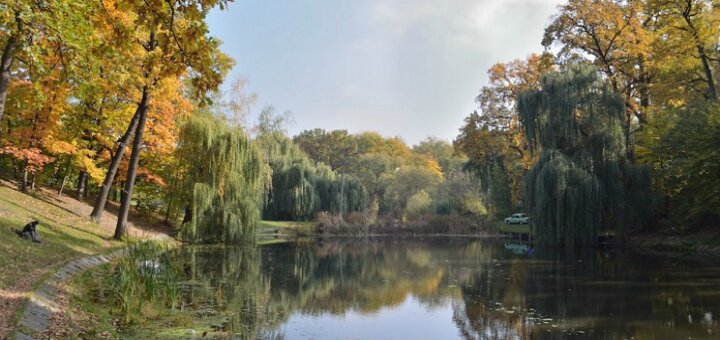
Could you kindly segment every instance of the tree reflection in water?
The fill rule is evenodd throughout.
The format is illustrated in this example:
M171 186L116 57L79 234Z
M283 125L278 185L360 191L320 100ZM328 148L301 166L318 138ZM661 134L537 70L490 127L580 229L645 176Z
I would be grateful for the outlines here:
M529 255L505 247L504 243L487 240L451 238L400 239L378 238L365 240L302 241L256 247L183 247L177 251L175 259L183 264L185 279L181 305L184 310L208 321L209 325L240 338L283 338L283 326L292 317L341 317L351 312L371 317L383 310L391 310L412 298L419 303L418 308L451 310L452 319L445 322L462 338L563 338L573 335L605 338L654 337L712 338L720 331L717 318L720 312L720 269L715 265L702 265L609 252L587 251L568 254L548 249L536 249ZM398 330L413 324L396 324ZM353 335L353 329L346 329L348 335Z

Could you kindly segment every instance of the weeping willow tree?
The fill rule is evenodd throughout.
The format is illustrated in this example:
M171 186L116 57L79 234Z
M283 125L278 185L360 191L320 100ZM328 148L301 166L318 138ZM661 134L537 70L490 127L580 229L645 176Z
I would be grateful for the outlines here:
M368 194L362 182L358 178L346 174L339 177L327 167L322 164L319 168L326 168L326 171L318 173L315 182L315 186L320 199L320 211L325 211L337 213L340 212L344 213L364 211L368 203Z
M272 171L272 186L267 196L263 217L272 220L310 220L318 211L341 212L363 211L366 205L367 197L366 190L359 180L350 176L338 176L327 166L323 164L315 164L290 138L279 132L267 132L258 136L257 141Z
M260 211L265 184L262 160L257 149L247 137L241 128L228 126L226 122L209 114L198 114L189 119L184 125L181 130L176 156L181 167L178 189L181 202L185 202L185 216L180 233L183 240L191 242L210 243L232 243L253 239L255 226L260 216Z
M569 246L596 243L599 232L613 230L621 234L630 226L635 225L648 209L648 203L643 193L649 191L649 174L645 171L628 162L625 141L628 131L624 118L625 110L623 98L608 86L594 67L580 64L571 66L563 72L553 72L543 78L541 90L525 92L518 97L518 108L531 150L535 152L540 151L539 160L526 176L526 202L532 217L537 241L546 244Z
M505 167L505 162L502 156L489 157L481 162L474 160L468 161L464 167L465 171L473 175L478 181L480 189L482 193L490 215L500 218L504 217L514 212L514 205L512 199L512 191L508 176L508 172Z

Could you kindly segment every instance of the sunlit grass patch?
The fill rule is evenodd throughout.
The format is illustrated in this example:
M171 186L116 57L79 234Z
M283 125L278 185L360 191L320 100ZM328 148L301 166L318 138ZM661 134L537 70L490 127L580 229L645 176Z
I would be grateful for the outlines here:
M41 199L25 194L4 186L0 186L0 237L3 241L0 245L0 273L0 289L12 287L24 280L31 280L53 266L79 256L101 252L109 248L120 246L122 243L115 241L109 241L110 234L90 221L49 203ZM20 230L33 219L39 220L38 232L42 243L33 243L18 236L12 229Z
M258 231L265 229L270 229L274 228L279 229L296 229L306 231L311 230L315 227L316 223L312 221L307 222L297 221L270 221L264 220L259 223L258 227Z

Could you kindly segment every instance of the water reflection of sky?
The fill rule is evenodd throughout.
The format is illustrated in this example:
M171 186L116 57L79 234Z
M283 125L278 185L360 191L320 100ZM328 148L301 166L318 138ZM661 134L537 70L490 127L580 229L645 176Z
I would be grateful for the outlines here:
M409 296L402 304L393 307L383 308L376 312L367 314L356 311L351 311L344 315L337 316L326 314L318 316L303 314L293 315L281 329L281 333L288 339L409 339L455 339L460 337L458 330L452 327L447 327L448 321L453 319L453 312L449 305L428 307L413 296Z

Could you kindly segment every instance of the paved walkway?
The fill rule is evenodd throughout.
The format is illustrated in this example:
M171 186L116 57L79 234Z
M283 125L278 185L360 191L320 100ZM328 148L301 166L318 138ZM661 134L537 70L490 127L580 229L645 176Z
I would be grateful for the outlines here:
M23 333L22 331L31 331L33 334L38 335L47 330L51 322L50 317L55 313L59 311L59 306L57 300L58 287L61 282L68 278L98 265L110 262L110 260L123 254L126 249L120 249L108 254L90 256L74 260L68 263L57 271L52 277L47 280L31 294L18 325L22 330L17 330L15 334L15 340L33 339L33 336Z

